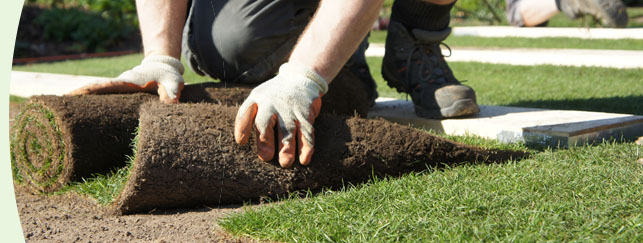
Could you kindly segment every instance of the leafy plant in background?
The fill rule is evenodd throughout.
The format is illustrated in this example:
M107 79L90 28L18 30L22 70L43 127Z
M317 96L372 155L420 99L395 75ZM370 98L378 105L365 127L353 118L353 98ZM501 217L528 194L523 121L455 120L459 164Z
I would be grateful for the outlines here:
M455 5L452 11L452 16L457 16L461 18L475 20L492 24L496 24L503 23L505 20L504 16L505 12L505 0L458 0ZM386 0L383 5L384 13L389 14L393 4L394 0ZM634 0L638 2L642 0Z
M101 51L106 48L116 44L121 40L130 36L138 27L138 22L135 5L135 0L27 0L27 4L34 5L42 8L43 12L34 21L35 24L40 25L43 29L43 34L47 40L59 42L73 42L72 50L81 51Z
M57 42L74 42L72 49L79 51L100 51L104 48L115 43L119 37L127 36L131 30L126 27L124 28L103 18L99 15L95 13L89 12L76 8L70 8L66 9L60 8L51 8L44 12L34 20L34 23L42 26L45 39Z
M138 25L138 21L137 17L136 12L135 0L81 0L88 3L87 5L92 12L100 13L103 18L107 19L117 25L131 27L136 28Z
M624 4L626 4L628 6L643 6L643 0L623 0Z
M454 15L463 18L476 20L484 22L488 22L488 24L497 24L505 22L505 11L506 5L504 0L460 0L456 2L456 3L452 11Z

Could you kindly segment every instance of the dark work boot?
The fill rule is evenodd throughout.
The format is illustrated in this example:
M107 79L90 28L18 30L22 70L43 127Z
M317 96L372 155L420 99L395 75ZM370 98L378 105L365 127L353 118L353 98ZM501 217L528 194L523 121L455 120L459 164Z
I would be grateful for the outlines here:
M621 0L556 0L558 8L564 13L571 18L578 18L586 15L590 15L595 19L600 20L603 25L611 27L622 28L626 27L628 22L628 16L624 5Z
M454 76L446 62L440 48L440 43L447 38L452 29L447 27L439 31L430 31L419 29L409 30L399 22L391 21L389 26L382 68L382 74L389 86L396 88L398 92L409 93L415 106L415 113L421 117L439 119L471 115L479 112L474 90L468 86L461 84Z

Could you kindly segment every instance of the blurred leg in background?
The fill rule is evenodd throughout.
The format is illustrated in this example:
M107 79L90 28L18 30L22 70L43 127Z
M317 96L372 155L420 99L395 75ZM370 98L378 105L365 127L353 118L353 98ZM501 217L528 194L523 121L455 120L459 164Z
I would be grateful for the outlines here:
M548 20L555 15L562 12L572 19L580 18L587 15L590 16L603 25L608 27L623 28L627 26L628 19L625 6L621 0L506 0L507 10L507 19L511 25L522 27L546 26Z

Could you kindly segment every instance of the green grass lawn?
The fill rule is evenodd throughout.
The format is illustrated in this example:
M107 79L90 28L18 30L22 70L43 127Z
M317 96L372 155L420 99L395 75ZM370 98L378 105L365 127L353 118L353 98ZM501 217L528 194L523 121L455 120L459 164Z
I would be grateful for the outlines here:
M451 36L444 42L453 47L484 47L507 48L565 48L586 49L643 50L643 40L625 39L614 41L614 40L566 38L487 38L464 36ZM594 27L599 27L592 24L589 18L576 20L569 19L566 15L561 13L554 16L550 21L548 26L553 27L577 27L581 28ZM627 28L639 28L643 27L643 22L634 19L643 17L643 8L627 8L630 21ZM372 31L369 40L372 43L385 43L386 31ZM469 20L467 21L461 21L454 19L451 22L451 27L464 26L489 25L487 24Z
M452 47L474 47L497 48L549 48L560 49L564 48L577 49L597 49L620 50L643 50L643 40L629 39L612 40L602 39L559 38L519 38L515 37L493 38L486 38L467 36L451 36L444 42Z
M591 17L587 17L575 20L569 19L564 13L559 13L550 19L548 26L553 27L601 27L592 21ZM629 21L628 22L627 28L638 28L643 27L643 22L636 19L643 16L643 7L629 7L627 9Z
M620 69L585 67L560 67L548 65L530 66L518 66L462 62L451 62L450 65L455 74L459 79L476 90L478 103L485 105L494 105L576 110L597 111L643 115L643 81L641 77L642 69ZM373 75L377 83L380 97L406 98L405 94L397 93L394 89L389 88L381 76L381 58L371 57L367 59Z
M465 165L403 176L399 178L376 178L368 183L300 198L286 199L279 203L246 210L224 219L218 223L232 234L279 241L334 241L351 242L396 241L416 242L421 241L621 241L640 242L643 238L643 166L636 163L638 145L628 142L606 142L600 145L579 147L566 150L550 150L538 151L530 158L503 164L483 165ZM643 115L643 83L641 79L642 69L617 69L584 67L520 66L455 62L450 64L456 75L477 91L479 103L487 105L502 105L615 112ZM140 54L120 57L74 61L14 67L14 70L37 71L103 76L114 76L140 62ZM115 190L106 190L120 185L127 172L126 168L110 176L88 179L88 183L74 185L68 189L92 195L102 202L109 202ZM379 73L381 58L369 58L368 62L378 83L380 96L405 97L387 88ZM496 148L527 149L521 145L506 145L473 137L450 137L465 143ZM209 81L188 71L185 77L188 82Z
M643 40L631 39L621 39L617 40L601 39L560 38L523 38L515 37L493 38L466 36L457 36L451 35L443 42L452 47L456 48L461 47L494 48L547 48L560 49L564 48L575 49L596 49L619 50L643 50ZM372 31L369 38L369 43L385 44L387 31Z
M596 27L601 28L600 24L593 21L591 17L588 16L577 19L571 19L563 13L558 13L552 17L549 21L547 26L552 27L581 27L585 28L590 27ZM643 16L643 7L629 7L627 9L629 21L627 27L628 28L636 28L643 27L643 22L637 18ZM464 20L460 19L452 19L451 26L480 26L489 25L489 22L480 21L473 19L468 19ZM501 15L503 18L502 22L498 25L508 25L504 11Z
M476 90L479 103L485 105L496 105L562 109L569 109L623 113L643 115L643 82L641 78L642 69L620 69L585 67L561 67L544 65L534 66L518 66L461 62L451 62L450 65L458 78ZM136 65L142 59L142 55L128 55L119 57L67 61L63 62L20 66L14 66L13 70L87 75L98 76L116 76L123 71ZM406 98L406 95L398 93L393 89L389 88L381 76L381 58L370 56L367 60L377 84L380 97ZM185 79L188 83L211 81L211 78L199 76L186 68Z
M597 146L555 151L545 151L523 161L491 165L469 165L394 178L375 179L370 183L336 191L329 191L316 196L309 196L305 199L293 198L280 203L232 215L220 221L220 225L233 234L278 241L301 242L427 242L498 241L502 242L565 241L611 241L640 242L643 238L643 166L635 164L635 144L604 144Z
M131 55L127 55L115 57L64 61L60 62L34 64L13 66L12 70L17 71L22 71L41 72L91 76L106 77L115 77L124 71L133 67L139 64L143 58L143 54L133 54ZM185 71L183 78L191 83L196 83L208 81L212 81L213 79L206 77L200 76L189 69L184 61Z

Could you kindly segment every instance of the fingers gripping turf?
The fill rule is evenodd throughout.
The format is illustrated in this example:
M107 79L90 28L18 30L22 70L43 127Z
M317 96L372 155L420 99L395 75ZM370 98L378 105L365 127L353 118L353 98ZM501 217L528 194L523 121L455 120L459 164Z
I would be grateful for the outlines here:
M278 151L279 162L282 167L290 167L294 162L298 151L300 162L305 165L309 163L313 151L313 123L321 109L321 97L328 89L326 81L311 70L290 64L283 64L277 76L256 87L239 109L235 122L235 139L237 143L244 144L248 141L248 137L253 126L256 128L258 135L257 154L264 161L273 160L275 151L274 127L278 126ZM298 144L300 149L296 150Z

